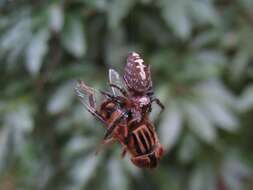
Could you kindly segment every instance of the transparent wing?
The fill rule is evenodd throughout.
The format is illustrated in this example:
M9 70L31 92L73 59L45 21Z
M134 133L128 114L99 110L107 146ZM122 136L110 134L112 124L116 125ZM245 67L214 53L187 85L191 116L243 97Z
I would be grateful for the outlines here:
M120 87L118 88L114 87L111 87L112 91L115 96L119 96L122 95L122 91L119 90L119 88L121 88L123 90L125 90L126 89L124 84L120 76L117 71L116 71L113 69L109 69L109 80L110 84L112 84L118 87Z
M92 114L104 123L105 123L104 120L97 111L96 108L96 95L100 93L94 89L88 86L82 81L80 80L78 80L76 85L75 88L75 92L77 96L86 109Z
M75 88L75 92L77 96L80 100L83 105L87 108L87 107L91 107L95 108L95 89L92 88L86 85L83 81L79 80L78 80L76 85Z

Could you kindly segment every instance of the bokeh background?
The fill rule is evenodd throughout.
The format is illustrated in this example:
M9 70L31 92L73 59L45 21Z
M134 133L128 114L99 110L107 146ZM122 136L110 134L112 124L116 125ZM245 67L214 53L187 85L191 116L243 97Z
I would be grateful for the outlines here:
M34 0L0 0L0 161L0 190L77 190L86 189L103 190L152 189L169 190L253 190L252 172L253 164L253 64L253 0L54 0L50 1ZM129 51L135 51L141 54L146 63L151 65L155 93L167 107L160 116L156 107L150 117L154 123L162 143L166 151L159 167L153 170L141 170L131 164L128 156L124 159L120 158L121 147L117 144L102 148L98 155L94 155L105 131L102 125L84 110L74 94L75 79L81 79L91 86L108 90L108 69L113 68L122 73Z

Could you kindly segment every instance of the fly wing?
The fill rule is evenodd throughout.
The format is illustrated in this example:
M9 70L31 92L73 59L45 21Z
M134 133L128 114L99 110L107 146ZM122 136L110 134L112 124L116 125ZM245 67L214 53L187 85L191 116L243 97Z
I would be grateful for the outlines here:
M95 95L99 93L99 92L95 90L95 89L88 86L82 81L80 80L78 80L76 85L75 88L75 92L77 96L85 108L86 109L93 115L104 123L106 122L104 120L97 111L96 108L96 102Z
M109 69L109 80L110 84L112 84L118 86L118 87L123 89L124 90L125 90L125 86L118 72L113 69ZM118 88L112 87L111 88L114 96L121 96L122 94Z
M78 80L75 88L75 92L77 96L80 100L82 104L86 107L91 107L95 108L95 99L94 97L95 93L95 89L92 88L86 85L83 81L79 80Z

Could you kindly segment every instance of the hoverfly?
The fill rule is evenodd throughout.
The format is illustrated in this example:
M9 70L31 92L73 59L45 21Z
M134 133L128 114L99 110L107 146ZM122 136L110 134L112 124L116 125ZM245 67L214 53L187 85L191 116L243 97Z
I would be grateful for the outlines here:
M119 75L115 70L109 69L109 78L112 94L107 92L101 91L100 92L86 85L83 81L79 81L75 89L77 95L86 109L103 123L106 127L106 132L103 143L104 145L113 141L117 141L123 146L122 156L123 158L128 151L131 155L131 160L134 165L141 168L153 168L157 166L163 154L163 150L162 146L159 142L155 129L149 119L148 114L151 109L151 105L152 101L156 101L159 105L160 101L152 97L152 88L149 69L143 71L149 74L148 79L150 80L145 84L140 82L142 89L136 87L139 85L137 81L127 79L127 74L129 67L134 67L127 64L124 79L126 82L126 88ZM97 94L102 94L104 98L99 106L97 106L95 96ZM132 57L128 57L128 63L131 62ZM133 53L128 56L135 56L137 53ZM138 72L135 69L134 73ZM139 108L139 111L134 109ZM134 68L137 69L138 65ZM142 70L138 71L142 73Z

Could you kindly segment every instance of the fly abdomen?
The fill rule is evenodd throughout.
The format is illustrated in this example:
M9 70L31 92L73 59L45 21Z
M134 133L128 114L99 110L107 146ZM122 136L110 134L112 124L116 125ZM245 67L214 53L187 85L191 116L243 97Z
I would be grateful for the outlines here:
M135 151L137 155L141 155L150 153L151 152L152 152L154 145L155 141L153 138L152 140L153 136L151 133L154 131L149 131L146 125L141 125L141 126L137 128L132 132L132 136L134 144Z

